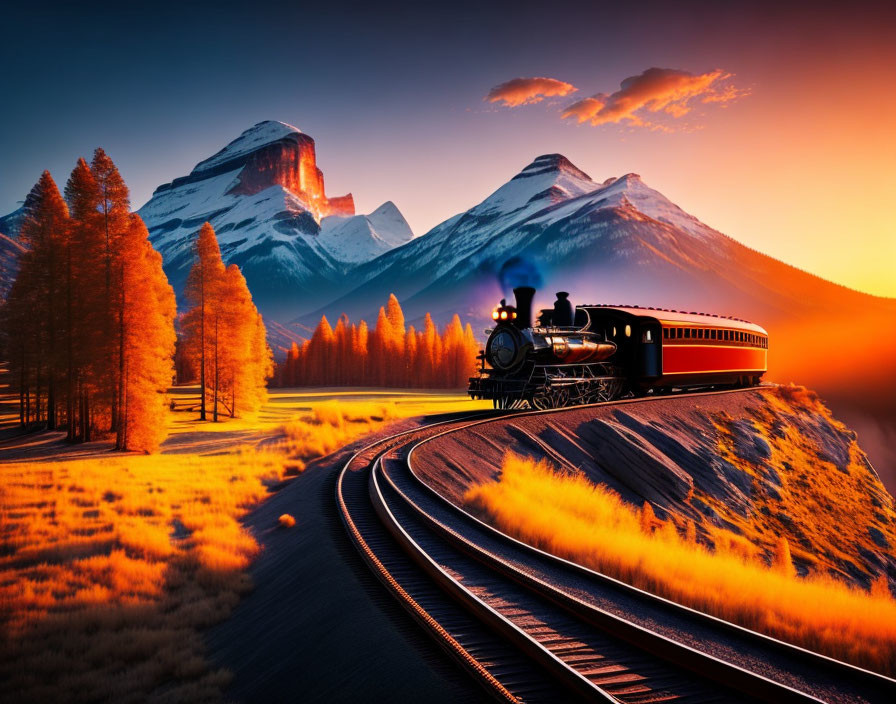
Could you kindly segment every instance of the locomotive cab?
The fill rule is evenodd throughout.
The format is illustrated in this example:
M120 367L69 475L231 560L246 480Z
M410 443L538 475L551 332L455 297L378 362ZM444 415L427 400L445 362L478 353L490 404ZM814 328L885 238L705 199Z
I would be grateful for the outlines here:
M624 371L630 382L637 380L639 385L661 375L661 348L662 328L654 318L632 315L615 309L590 307L588 311L592 321L592 326L601 329L608 340L613 342L618 346L617 363Z

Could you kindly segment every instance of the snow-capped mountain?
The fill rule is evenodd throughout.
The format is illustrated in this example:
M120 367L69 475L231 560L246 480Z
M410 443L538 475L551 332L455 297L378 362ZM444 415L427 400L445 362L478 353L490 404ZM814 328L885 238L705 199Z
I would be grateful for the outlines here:
M355 215L353 196L327 197L322 173L317 166L314 140L293 126L269 120L253 126L216 154L198 164L190 174L158 187L150 200L138 212L148 226L152 243L163 255L165 271L176 291L180 294L192 261L192 245L199 227L207 220L215 227L225 262L239 264L262 314L275 319L322 304L347 288L345 274L356 264L367 261L414 237L399 210L390 201L369 215Z
M413 234L408 224L394 203L388 201L368 215L343 216L333 215L323 218L320 223L319 243L333 257L342 263L355 264L369 261L384 253L413 239Z
M632 173L598 183L559 154L540 156L478 205L443 222L424 235L356 268L351 275L360 284L352 291L300 320L311 324L324 312L330 317L346 311L351 317L375 318L376 307L393 291L398 297L409 320L415 320L428 311L442 321L456 312L468 319L486 323L492 306L516 284L529 283L539 287L536 305L551 305L555 290L571 291L576 302L630 303L723 313L761 320L844 309L850 305L880 305L889 310L894 302L848 290L747 248L691 216Z

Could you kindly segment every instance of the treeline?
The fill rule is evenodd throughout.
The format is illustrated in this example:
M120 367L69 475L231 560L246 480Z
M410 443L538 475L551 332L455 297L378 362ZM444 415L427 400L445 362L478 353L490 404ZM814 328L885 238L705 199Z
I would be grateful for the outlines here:
M68 441L83 442L113 434L116 449L155 451L167 433L166 394L174 373L176 303L174 293L162 269L162 258L151 244L141 217L130 212L129 191L113 161L99 148L90 164L79 158L62 194L46 170L26 198L19 240L23 247L18 273L0 315L13 390L19 394L21 425L65 430ZM201 399L212 398L215 420L219 403L231 416L244 409L255 410L265 395L265 380L273 371L261 320L238 268L223 266L213 229L207 224L200 235L188 295L194 307L184 316L184 347L212 376Z
M476 357L479 348L469 324L463 327L457 314L440 333L427 312L422 330L416 331L413 325L406 327L403 313L396 297L391 294L386 307L380 309L375 328L371 331L364 320L355 325L344 315L340 317L334 329L324 315L310 339L300 345L293 343L285 361L278 365L275 379L278 386L363 386L441 388L462 388L476 369Z

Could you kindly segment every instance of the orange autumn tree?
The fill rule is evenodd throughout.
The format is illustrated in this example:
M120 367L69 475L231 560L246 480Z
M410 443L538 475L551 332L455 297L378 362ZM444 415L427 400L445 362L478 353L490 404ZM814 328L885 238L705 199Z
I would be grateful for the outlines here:
M460 388L466 386L468 378L475 372L478 347L470 325L463 326L458 316L454 316L441 334L429 314L425 316L423 330L417 331L413 326L405 327L405 319L397 298L392 294L386 306L380 308L375 329L370 332L365 321L353 325L345 315L339 317L335 330L324 316L308 341L300 345L293 343L284 360L278 367L276 379L279 386L372 386L438 388Z
M162 257L150 244L146 227L138 215L130 215L128 226L121 235L117 252L111 264L110 285L117 291L116 306L115 355L118 361L116 377L116 448L155 451L165 436L166 401L163 392L172 380L175 337L174 322L176 307L174 293L162 270Z
M104 277L97 275L96 264L104 261L105 245L102 218L99 208L101 197L100 188L87 162L82 157L77 163L65 187L65 195L71 214L71 244L69 255L73 279L67 319L70 331L68 380L68 439L72 441L89 441L96 430L109 426L109 418L104 418L112 397L112 390L108 384L109 374L108 340L104 336L108 310L108 299L105 295Z
M104 284L103 295L108 304L102 314L102 356L106 358L106 369L113 375L114 390L110 403L110 430L117 431L119 419L119 411L123 395L123 381L121 377L123 360L121 339L116 342L113 331L121 326L122 307L119 300L123 293L122 288L113 286L113 270L120 267L120 258L124 256L122 244L131 229L129 191L115 164L101 148L97 148L90 166L97 188L98 202L96 206L99 212L104 240L103 258Z
M48 429L56 429L59 417L58 406L64 401L65 363L64 347L59 344L66 339L65 307L58 304L69 300L70 287L66 286L66 259L69 230L69 210L50 173L46 170L29 193L24 204L24 216L19 239L25 250L20 259L18 274L9 292L3 320L12 377L18 388L20 405L19 419L22 425L46 421Z
M217 297L220 314L218 333L219 338L217 362L219 370L217 376L218 384L214 395L232 418L238 411L251 413L257 411L267 398L266 383L273 373L272 353L266 342L266 333L262 318L254 305L246 281L237 265L231 264L226 268Z
M244 278L236 264L225 268L213 227L207 221L199 231L195 247L195 259L187 279L185 294L191 307L182 318L184 352L193 368L198 370L200 387L200 420L207 420L207 407L211 405L213 421L217 421L222 410L232 417L240 413L256 411L266 398L266 381L273 373L272 355L266 341L263 321L253 302Z
M129 213L128 190L111 159L99 148L91 164L79 159L66 185L64 201L48 171L43 174L26 200L21 239L26 249L4 312L3 326L19 391L22 424L40 424L49 429L65 427L69 441L87 441L114 433L117 449L155 450L164 434L165 425L161 420L165 393L171 380L174 331L173 293L161 269L161 259L149 243L146 229L139 217Z

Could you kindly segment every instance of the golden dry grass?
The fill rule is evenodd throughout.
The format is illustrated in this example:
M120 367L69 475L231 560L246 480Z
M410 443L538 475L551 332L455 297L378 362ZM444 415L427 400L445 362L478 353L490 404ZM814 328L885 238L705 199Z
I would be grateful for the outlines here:
M751 544L766 552L772 549L780 535L789 536L794 558L808 570L850 580L857 573L865 572L874 577L878 568L874 562L864 561L860 555L891 551L893 547L883 548L872 539L869 527L877 528L890 546L896 545L896 513L892 499L878 477L869 467L854 434L835 418L814 392L801 386L785 385L764 396L765 402L757 408L749 422L757 435L768 444L769 456L758 462L745 459L734 429L736 420L723 414L712 419L715 454L751 480L751 511L743 512L720 496L696 486L690 500L692 505L702 502ZM825 436L840 435L853 438L848 444L844 465L838 467L822 448ZM807 433L814 423L816 428L827 429L826 433ZM711 532L711 523L704 520L700 527Z
M657 519L649 508L637 508L625 503L616 493L577 474L559 474L545 461L537 462L508 453L499 480L471 488L464 498L498 528L526 542L675 601L799 645L891 675L896 671L896 602L879 581L869 593L824 576L795 577L788 554L779 553L769 566L750 542L719 529L714 532L715 551L697 542L693 528L678 529L674 523Z
M278 390L255 417L201 424L196 421L194 390L174 389L175 409L167 418L171 434L158 455L111 453L107 442L79 447L27 438L4 445L0 479L0 699L7 701L143 701L149 698L166 701L217 700L228 680L227 672L213 669L206 659L200 630L225 618L251 584L247 569L260 546L239 521L298 463L307 462L386 424L390 419L469 406L460 395L313 390Z

